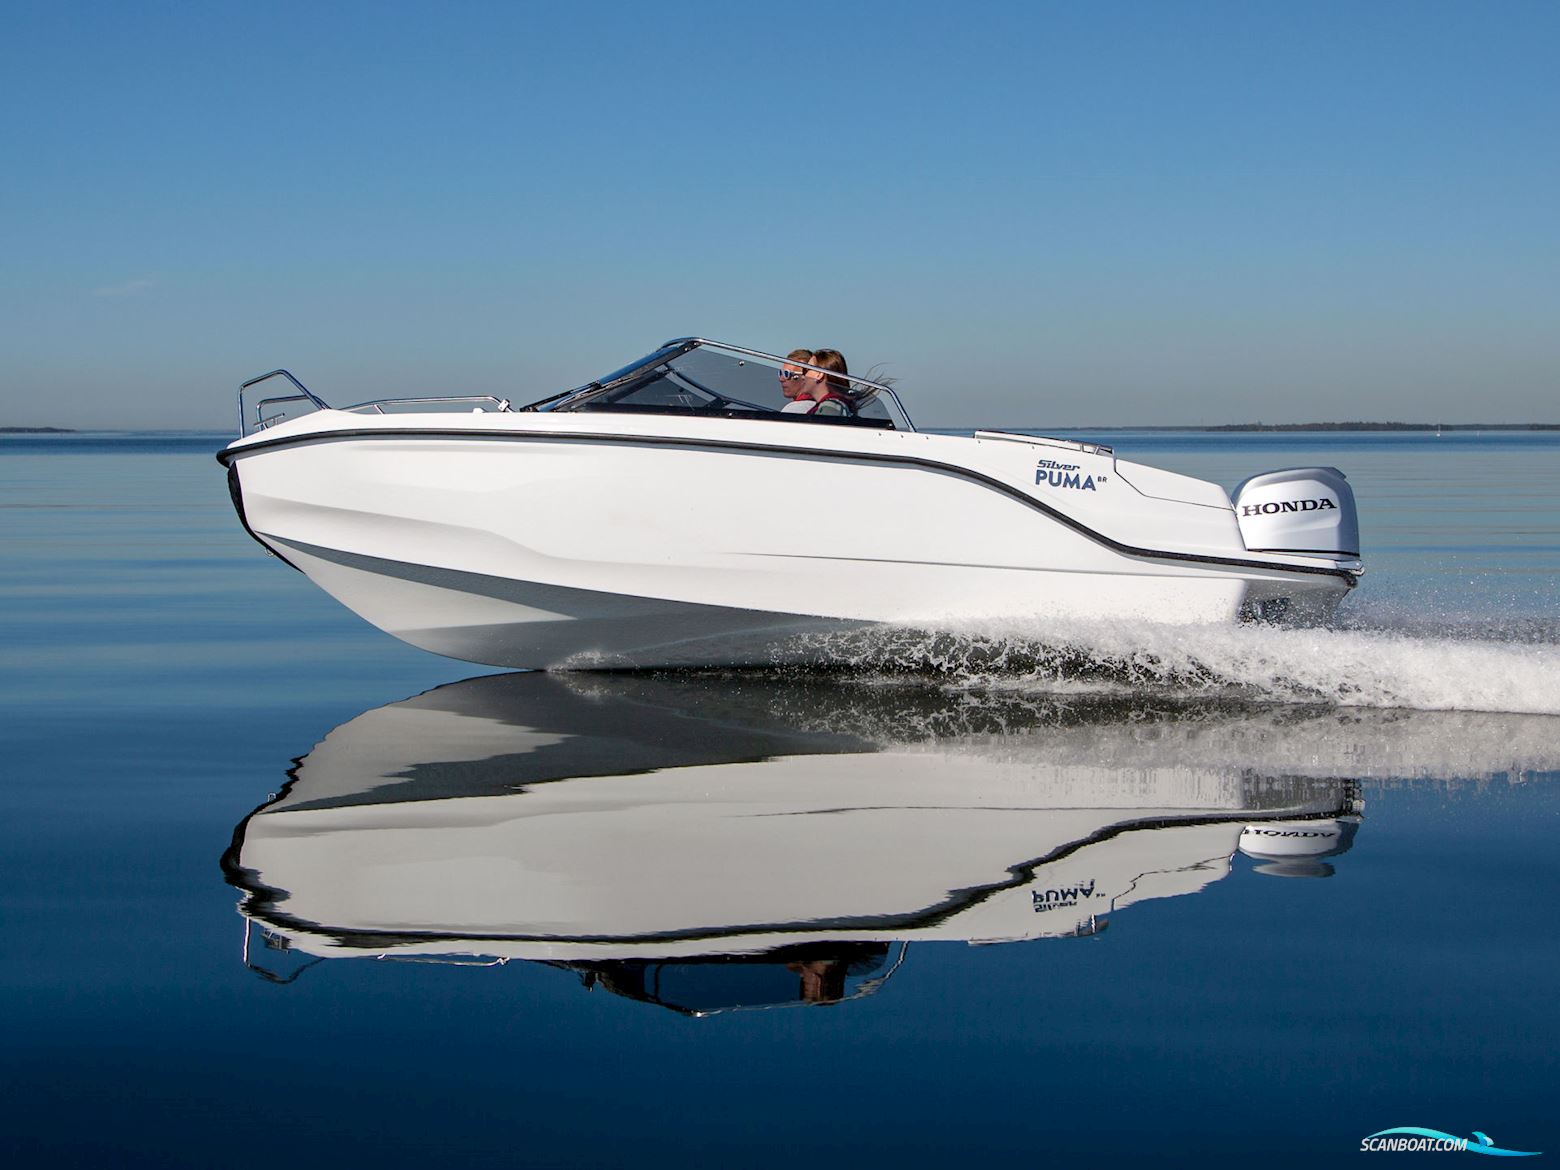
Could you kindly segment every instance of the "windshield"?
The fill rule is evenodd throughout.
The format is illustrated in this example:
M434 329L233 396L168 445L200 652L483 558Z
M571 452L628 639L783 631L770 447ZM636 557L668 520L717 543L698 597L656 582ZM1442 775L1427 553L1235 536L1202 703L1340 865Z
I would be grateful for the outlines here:
M830 374L805 364L709 342L691 341L667 345L642 361L552 401L534 404L540 410L668 413L833 422L913 430L891 390L880 384L847 375ZM799 396L800 389L810 383L828 397L810 412L814 399ZM810 381L802 375L816 370Z

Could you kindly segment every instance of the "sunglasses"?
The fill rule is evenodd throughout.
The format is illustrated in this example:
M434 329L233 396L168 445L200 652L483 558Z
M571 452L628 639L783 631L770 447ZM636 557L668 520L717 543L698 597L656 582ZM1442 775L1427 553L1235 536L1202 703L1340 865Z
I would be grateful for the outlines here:
M790 381L800 379L805 377L813 371L794 370L796 371L785 370L781 370L779 374L780 380L785 381Z

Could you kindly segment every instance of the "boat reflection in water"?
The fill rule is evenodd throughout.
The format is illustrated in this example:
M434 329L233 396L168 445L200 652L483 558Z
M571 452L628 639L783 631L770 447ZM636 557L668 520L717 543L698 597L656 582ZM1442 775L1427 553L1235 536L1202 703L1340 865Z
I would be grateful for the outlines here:
M1124 698L1046 698L895 682L808 677L503 674L454 684L364 714L337 728L296 764L283 791L240 823L222 865L270 951L245 943L246 962L271 978L294 978L305 959L354 956L468 962L541 961L575 970L585 983L696 1015L739 1007L836 1002L872 992L896 969L910 940L997 942L1097 934L1109 915L1146 901L1194 893L1229 874L1238 848L1260 859L1258 871L1322 877L1351 842L1361 814L1357 777L1457 766L1445 754L1478 749L1461 724L1426 738L1423 721L1457 716L1323 709L1197 706Z

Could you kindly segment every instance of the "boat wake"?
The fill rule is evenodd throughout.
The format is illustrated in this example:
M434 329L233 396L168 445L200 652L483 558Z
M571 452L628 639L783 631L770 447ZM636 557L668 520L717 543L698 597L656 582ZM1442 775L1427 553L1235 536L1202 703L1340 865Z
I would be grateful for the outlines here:
M1434 631L1399 621L1372 628L1285 628L1262 625L1234 626L1066 622L963 624L933 630L881 627L844 634L812 636L796 649L811 660L864 671L919 674L958 684L1070 694L1154 694L1170 697L1368 707L1560 715L1560 640L1495 630L1482 639L1469 629Z

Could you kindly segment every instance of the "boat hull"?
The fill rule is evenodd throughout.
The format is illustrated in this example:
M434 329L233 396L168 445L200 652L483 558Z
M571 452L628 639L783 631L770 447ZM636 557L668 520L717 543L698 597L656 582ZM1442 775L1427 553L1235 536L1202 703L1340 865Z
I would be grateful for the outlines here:
M1228 502L1196 495L1210 486L1156 472L1149 495L1127 481L1151 473L1101 456L1100 488L1071 511L1036 482L1034 446L892 432L834 433L820 446L811 428L704 420L660 433L614 419L532 416L463 432L336 424L228 449L236 502L251 534L365 619L415 646L462 660L509 667L590 668L765 664L817 660L835 637L881 626L942 630L1054 620L1229 622L1282 600L1292 614L1325 619L1350 587L1348 575L1246 555ZM1169 529L1181 535L1177 549L1141 555L1132 549ZM813 440L806 446L774 442L777 430Z

